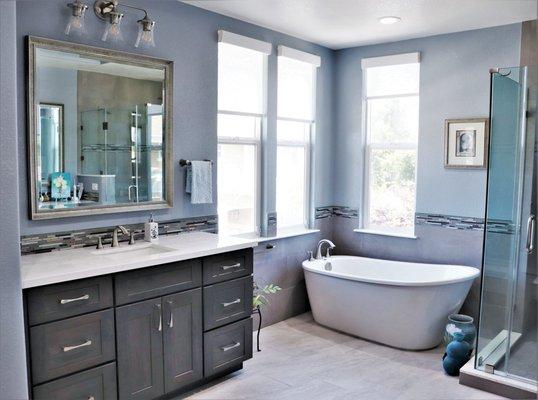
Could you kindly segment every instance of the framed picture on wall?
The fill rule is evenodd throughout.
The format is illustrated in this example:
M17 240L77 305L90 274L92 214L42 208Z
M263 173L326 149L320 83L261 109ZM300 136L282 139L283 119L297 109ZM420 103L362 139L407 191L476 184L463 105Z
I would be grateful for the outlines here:
M489 122L488 118L473 118L471 119L451 119L445 120L445 168L486 168L488 155L489 133Z

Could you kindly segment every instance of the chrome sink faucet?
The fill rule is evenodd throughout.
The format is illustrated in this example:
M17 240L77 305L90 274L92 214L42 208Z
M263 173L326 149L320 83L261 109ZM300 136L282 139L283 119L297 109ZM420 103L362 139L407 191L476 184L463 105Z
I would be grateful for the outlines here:
M118 236L118 232L120 231L125 235L129 235L129 232L124 226L120 225L114 229L113 234L112 244L111 247L119 247Z
M323 239L319 241L317 249L316 259L320 260L321 259L330 257L330 250L335 248L335 247L334 243L327 239ZM322 246L325 244L329 245L328 246L327 251L325 257L322 257L322 252L321 254Z

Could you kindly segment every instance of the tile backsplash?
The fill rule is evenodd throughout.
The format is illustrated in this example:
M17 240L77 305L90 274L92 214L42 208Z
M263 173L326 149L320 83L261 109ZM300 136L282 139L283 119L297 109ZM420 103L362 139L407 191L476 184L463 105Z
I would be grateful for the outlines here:
M102 238L103 244L109 244L112 240L112 234L115 227L104 227L72 231L27 235L21 237L21 254L26 254L92 246L96 245L99 237ZM217 233L218 229L218 220L217 216L204 216L202 217L189 218L159 222L159 235L163 235L174 234L193 231L201 231L213 233ZM135 232L135 239L139 240L144 238L144 223L137 224L124 225L130 232ZM118 239L121 241L126 241L130 238L124 235L120 235Z

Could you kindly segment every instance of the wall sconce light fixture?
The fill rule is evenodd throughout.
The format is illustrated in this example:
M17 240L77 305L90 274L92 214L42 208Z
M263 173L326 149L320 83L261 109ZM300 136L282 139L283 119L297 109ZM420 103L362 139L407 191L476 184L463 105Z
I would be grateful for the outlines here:
M155 47L154 36L154 29L155 21L148 18L147 14L143 19L137 21L139 25L139 29L137 38L135 43L135 47Z
M101 40L106 42L109 38L111 42L123 42L123 36L121 30L121 22L124 14L114 11L112 11L106 14L107 23L101 37Z
M67 4L72 10L72 12L64 32L67 35L73 34L74 35L84 35L86 32L85 21L84 19L86 10L88 9L88 6L84 4L79 0L76 0L72 3Z
M144 13L144 17L137 21L139 28L137 37L135 43L135 47L155 47L154 32L155 21L150 19L146 10L141 8L122 3L116 0L97 0L94 4L94 11L97 17L106 22L105 29L101 37L101 41L122 42L123 40L121 25L124 14L118 10L122 7L139 11ZM70 19L65 31L66 35L76 32L81 34L85 33L84 22L84 13L88 7L79 0L74 0L74 2L67 5L72 8L72 16Z

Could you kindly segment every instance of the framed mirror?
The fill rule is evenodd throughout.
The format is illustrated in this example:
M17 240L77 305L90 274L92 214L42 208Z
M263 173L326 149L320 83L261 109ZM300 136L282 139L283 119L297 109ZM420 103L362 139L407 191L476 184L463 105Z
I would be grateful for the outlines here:
M44 219L154 209L171 207L173 203L172 136L172 123L173 61L41 38L28 37L28 133L31 219Z

